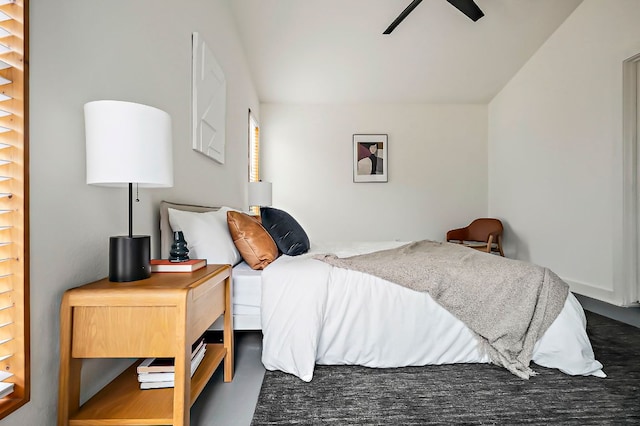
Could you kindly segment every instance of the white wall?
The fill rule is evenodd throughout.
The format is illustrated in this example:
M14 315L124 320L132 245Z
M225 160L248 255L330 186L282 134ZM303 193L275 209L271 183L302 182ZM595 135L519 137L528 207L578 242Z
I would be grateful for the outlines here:
M107 1L67 0L63 1L31 0L30 90L31 202L31 333L32 399L27 405L0 422L4 425L55 425L57 408L59 309L62 294L65 290L106 276L108 267L108 236L127 233L127 190L85 185L85 163L83 103L99 99L117 99L149 104L167 111L173 120L175 187L167 190L142 190L134 215L134 232L152 235L154 254L158 255L158 204L161 199L242 206L246 205L247 155L247 109L259 112L259 106L227 0L187 0L179 3L166 0ZM190 114L191 86L191 34L197 30L208 42L227 76L227 158L223 166L191 150ZM85 362L83 374L83 398L103 385L125 362Z
M573 291L613 303L622 303L625 284L621 281L622 206L622 61L640 52L640 3L636 0L585 0L489 105L489 214L504 219L509 233L507 255L530 261L549 267L570 283Z
M421 105L417 104L301 105L261 104L262 119L261 138L263 149L263 179L273 182L273 206L288 211L302 224L312 240L337 241L353 240L362 241L433 239L442 241L448 229L465 225L474 218L487 215L487 107L482 105ZM388 133L388 183L353 183L352 166L353 161L352 138L353 133Z

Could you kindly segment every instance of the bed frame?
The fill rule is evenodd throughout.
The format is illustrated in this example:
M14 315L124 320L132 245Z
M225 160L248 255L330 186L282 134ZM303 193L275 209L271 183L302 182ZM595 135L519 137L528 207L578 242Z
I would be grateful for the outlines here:
M161 252L161 258L168 259L172 244L174 240L173 235L173 231L170 225L168 210L170 208L178 210L194 212L199 212L218 211L220 207L176 203L167 201L161 201L160 206L160 230ZM260 315L238 315L234 309L234 330L260 330L261 326ZM210 328L210 330L223 330L223 319L221 316ZM244 270L237 273L244 274ZM233 274L232 272L232 287L233 285ZM232 300L235 300L235 296L232 296ZM233 290L232 295L236 292Z

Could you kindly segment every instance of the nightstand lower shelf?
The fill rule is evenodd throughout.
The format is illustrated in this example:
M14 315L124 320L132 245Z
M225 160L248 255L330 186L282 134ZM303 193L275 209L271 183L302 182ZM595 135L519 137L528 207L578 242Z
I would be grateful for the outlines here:
M140 362L136 362L80 407L79 411L69 419L69 425L171 425L173 421L173 388L139 390L136 368ZM205 356L193 375L191 382L190 400L192 405L224 358L226 351L222 344L208 344Z

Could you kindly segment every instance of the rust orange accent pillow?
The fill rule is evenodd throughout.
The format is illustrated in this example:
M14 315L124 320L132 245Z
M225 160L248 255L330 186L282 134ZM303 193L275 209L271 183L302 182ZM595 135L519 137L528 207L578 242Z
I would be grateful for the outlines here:
M227 211L227 222L231 236L236 247L247 264L254 269L263 269L278 257L278 249L273 239L263 226L254 218L246 214L236 211Z

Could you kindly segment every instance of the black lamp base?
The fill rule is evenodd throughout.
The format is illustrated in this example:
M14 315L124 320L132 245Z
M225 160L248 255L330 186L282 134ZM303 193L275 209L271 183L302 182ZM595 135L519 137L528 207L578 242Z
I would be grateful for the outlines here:
M110 237L109 258L109 280L113 282L127 282L140 280L149 278L151 274L150 263L150 236L137 235L130 236L118 236Z

